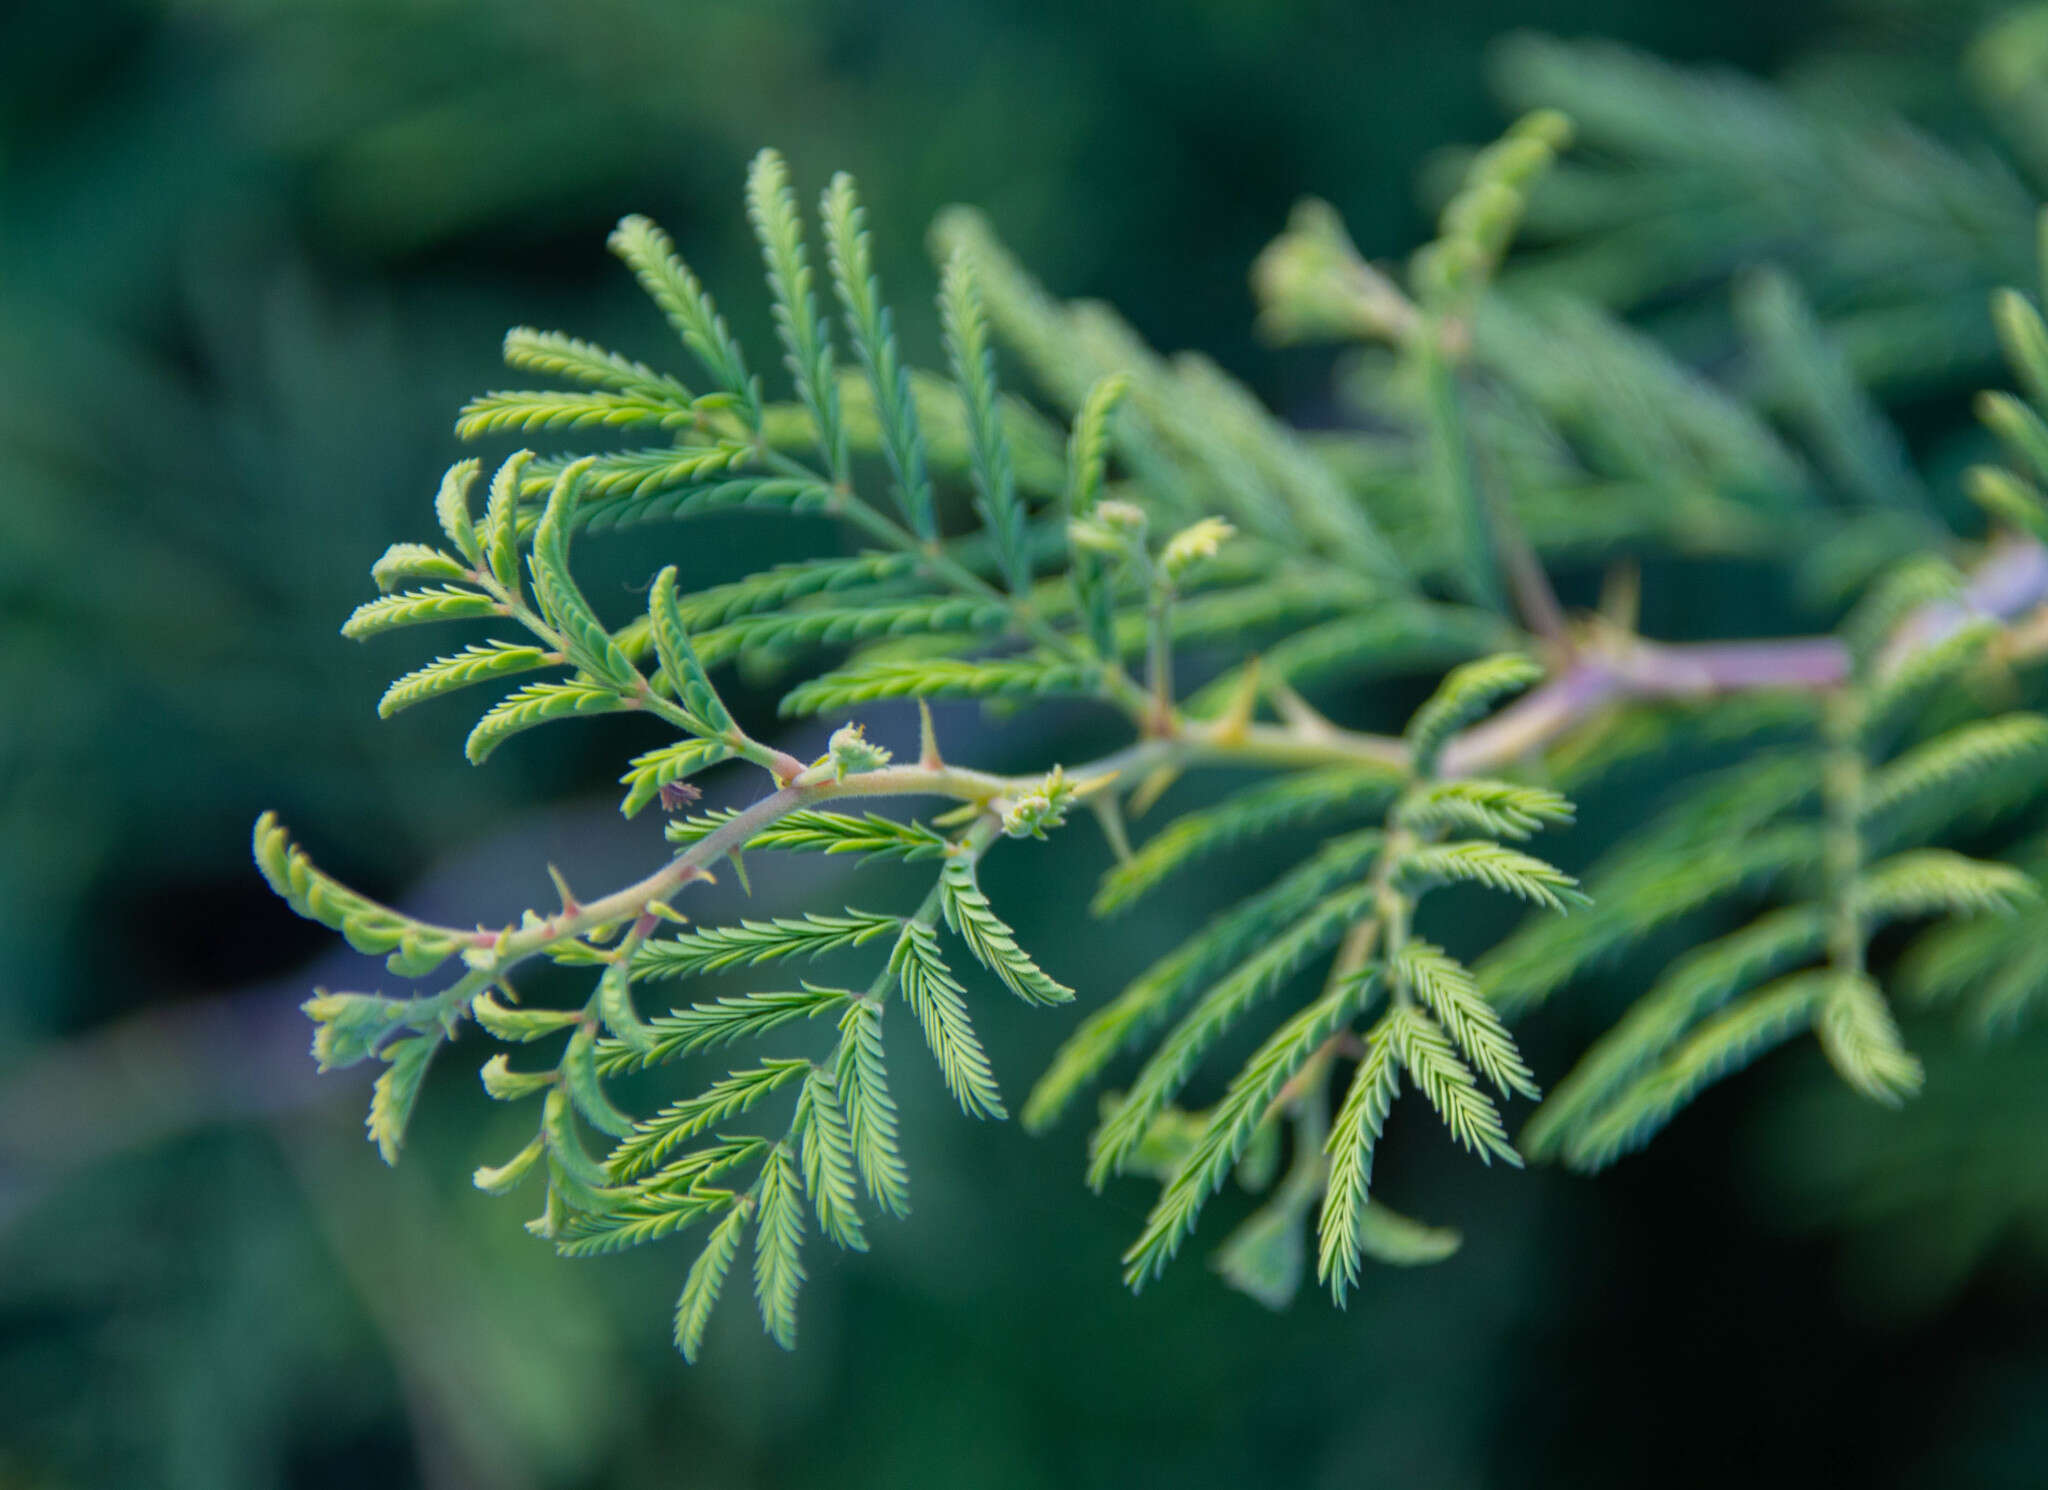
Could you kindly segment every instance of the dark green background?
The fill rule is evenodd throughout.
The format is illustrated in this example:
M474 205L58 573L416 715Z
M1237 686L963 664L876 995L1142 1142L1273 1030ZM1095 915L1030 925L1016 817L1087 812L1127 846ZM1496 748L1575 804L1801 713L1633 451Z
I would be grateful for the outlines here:
M380 685L419 657L409 640L358 648L334 635L386 542L423 535L459 399L504 380L495 340L510 323L558 326L660 361L661 325L601 245L623 211L662 220L749 337L766 330L738 190L754 148L781 146L809 193L841 166L860 176L913 348L932 347L922 227L943 203L973 200L1057 291L1112 299L1159 346L1204 348L1291 412L1325 418L1327 364L1255 344L1244 269L1305 191L1334 200L1369 254L1403 252L1427 227L1413 184L1431 149L1493 132L1483 47L1511 25L1600 35L1762 71L1888 24L1890 6L1402 3L662 4L655 0L178 0L160 5L35 1L0 18L0 900L0 1486L1380 1486L2037 1485L2048 1482L2048 1349L2040 1254L1945 1217L1858 1215L1837 1150L1889 1132L1792 1054L1708 1099L1652 1152L1599 1182L1478 1171L1413 1123L1380 1165L1386 1194L1469 1235L1448 1266L1372 1274L1346 1314L1311 1296L1277 1317L1224 1290L1190 1256L1135 1303L1115 1265L1149 1198L1140 1184L1086 1195L1077 1121L1045 1139L967 1125L907 1062L901 1082L917 1211L858 1259L813 1249L800 1351L786 1358L760 1341L738 1279L694 1372L668 1350L666 1313L689 1254L673 1247L600 1264L558 1264L465 1175L516 1145L525 1114L490 1111L457 1059L437 1074L395 1174L360 1139L361 1073L315 1079L295 1005L311 982L372 977L268 897L246 862L248 823L276 806L328 866L427 915L488 920L545 894L549 858L589 886L637 873L658 853L651 824L620 825L610 785L633 733L565 726L514 742L481 773L460 762L461 707L375 721ZM1054 971L1099 997L1231 892L1223 883L1103 930L1076 924L1102 853L1087 831L1000 858L989 888ZM590 562L622 588L672 559L703 580L780 555L790 538L753 520L591 544ZM989 1002L976 1014L1014 1100L1069 1021ZM991 729L960 713L942 723L995 764L1084 750L1085 723ZM840 895L881 906L902 884L763 882L755 911ZM1973 1122L1967 1082L1935 1082L1916 1132ZM1534 1037L1540 1073L1555 1076L1598 1008ZM2043 1092L2038 1044L1985 1060L2019 1093ZM1625 822L1660 784L1639 780L1588 820ZM2000 1130L2009 1146L2040 1130L2040 1096ZM1240 891L1281 859L1236 864Z

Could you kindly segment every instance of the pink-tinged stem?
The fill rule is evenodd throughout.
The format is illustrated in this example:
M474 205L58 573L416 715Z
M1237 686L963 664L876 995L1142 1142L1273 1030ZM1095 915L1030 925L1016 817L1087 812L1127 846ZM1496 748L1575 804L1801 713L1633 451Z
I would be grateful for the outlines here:
M1562 672L1497 715L1449 742L1440 761L1445 775L1459 775L1497 768L1542 747L1604 705L1624 700L1701 698L1728 692L1782 688L1814 690L1838 686L1850 676L1851 658L1846 645L1831 636L1747 642L1663 644L1633 639L1578 655ZM2009 619L2048 603L2048 549L2028 539L2001 541L1973 571L1958 597L1923 606L1904 621L1886 644L1878 663L1880 672L1890 672L1914 654L1947 638L1975 617Z
M1541 747L1606 704L1628 699L1699 698L1728 692L1776 688L1822 689L1842 682L1849 672L1848 650L1834 638L1818 637L1776 641L1666 645L1636 641L1623 650L1582 654L1555 677L1497 715L1454 739L1443 752L1442 769L1449 776L1497 767Z
M2033 541L2023 539L2000 542L1973 571L1957 599L1927 604L1907 619L1887 643L1880 664L1890 670L1912 654L1945 639L1976 617L1987 616L2003 619L2015 617L2041 604L2048 595L2048 549Z

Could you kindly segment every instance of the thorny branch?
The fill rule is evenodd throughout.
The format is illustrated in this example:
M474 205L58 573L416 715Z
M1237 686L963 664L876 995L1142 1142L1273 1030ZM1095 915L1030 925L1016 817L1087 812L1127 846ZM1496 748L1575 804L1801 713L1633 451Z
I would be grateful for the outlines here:
M1596 633L1571 653L1562 670L1523 698L1451 740L1441 756L1440 773L1458 777L1504 767L1530 755L1605 708L1630 701L1683 700L1769 689L1826 690L1847 681L1852 661L1846 644L1830 636L1670 645L1631 635ZM637 918L709 873L712 866L789 812L849 798L936 795L999 813L1010 799L1039 787L1042 777L999 775L932 760L839 777L800 778L759 799L656 871L634 884L515 929L466 933L479 951L487 951L492 976L562 940ZM1234 763L1290 767L1351 762L1401 768L1406 750L1397 739L1341 728L1317 717L1280 724L1175 719L1169 730L1077 767L1070 774L1091 795L1165 767ZM2048 547L2017 538L1997 544L1954 599L1925 604L1896 629L1880 661L1888 671L1978 616L2011 621L2048 604Z

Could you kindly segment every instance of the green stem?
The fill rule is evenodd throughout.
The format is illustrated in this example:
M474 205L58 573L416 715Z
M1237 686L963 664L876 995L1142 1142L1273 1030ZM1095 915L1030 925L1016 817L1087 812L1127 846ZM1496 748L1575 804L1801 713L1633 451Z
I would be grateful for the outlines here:
M1415 345L1423 362L1433 454L1439 464L1464 541L1463 574L1472 600L1500 614L1507 611L1500 583L1504 576L1525 627L1556 648L1568 648L1569 636L1563 611L1539 558L1484 462L1485 446L1474 438L1459 361L1445 345L1451 335L1440 321Z
M1043 775L1007 776L954 765L916 763L833 779L792 782L752 803L649 876L609 894L504 931L473 931L416 921L418 928L471 946L478 991L518 963L555 945L602 927L637 919L694 881L709 878L712 864L745 846L757 833L791 812L851 797L938 796L982 806L989 814L966 842L990 835L1005 800L1041 788ZM1258 726L1234 731L1205 730L1174 738L1142 740L1077 768L1072 777L1101 791L1112 781L1162 765L1206 762L1293 765L1370 762L1385 765L1397 743L1364 736L1303 741L1279 726Z
M1151 586L1147 617L1147 643L1146 686L1151 702L1151 714L1147 721L1149 729L1159 733L1171 733L1174 721L1173 649L1170 622L1175 590L1163 573L1155 573Z
M1143 718L1148 705L1147 694L1126 675L1116 657L1096 658L1076 645L1075 639L1057 630L1036 613L1027 600L1012 595L981 577L951 556L937 542L928 543L842 483L831 484L835 499L829 510L893 548L916 555L931 573L962 592L1006 606L1019 630L1031 640L1075 663L1100 662L1104 686L1112 700L1135 718ZM763 446L756 456L764 466L801 479L823 482L821 474L781 452Z
M470 570L470 578L506 608L509 616L550 646L557 662L568 662L567 639L529 606L518 591L502 585L485 565ZM686 735L701 738L705 734L699 723L676 703L662 697L636 667L634 687L621 691L622 701L656 715ZM803 764L786 753L755 740L736 728L721 738L736 755L764 768L781 784L803 770Z
M1413 1001L1405 981L1395 973L1396 959L1407 941L1412 904L1395 882L1401 865L1420 840L1414 831L1404 826L1394 826L1388 832L1373 869L1372 883L1377 919L1381 926L1381 952L1390 1001L1404 1008Z
M1469 440L1463 393L1456 365L1443 347L1440 327L1415 342L1422 369L1432 461L1437 470L1446 508L1445 516L1460 535L1460 578L1469 600L1502 615L1506 611L1486 503Z
M943 881L943 877L934 880L932 887L915 912L905 919L899 942L914 927L932 928L936 925L943 908ZM956 843L956 849L978 859L996 837L997 823L984 815ZM864 996L865 1000L878 1006L886 1003L897 980L893 953L875 976ZM836 1072L850 1034L843 1031L821 1068ZM743 1197L750 1205L756 1197L768 1164L774 1162L771 1151ZM795 1136L794 1121L780 1142L785 1145L793 1143Z
M1298 1141L1295 1173L1301 1172L1305 1138L1312 1130L1316 1184L1320 1186L1324 1165L1322 1147L1328 1128L1327 1093L1329 1074L1337 1055L1352 1038L1348 1019L1313 1051L1298 1072L1275 1095L1262 1117L1263 1122L1292 1107L1295 1111ZM1324 985L1325 996L1366 967L1372 960L1383 924L1380 916L1374 915L1352 925L1340 945Z

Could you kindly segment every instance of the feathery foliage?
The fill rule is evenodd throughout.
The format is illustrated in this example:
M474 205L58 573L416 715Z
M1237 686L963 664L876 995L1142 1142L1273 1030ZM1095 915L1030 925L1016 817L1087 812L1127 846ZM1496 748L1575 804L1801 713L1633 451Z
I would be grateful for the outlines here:
M2037 895L2039 834L2009 862L1962 854L2034 812L2048 734L2028 665L2048 648L2048 327L2024 295L2001 295L1989 314L2023 391L1985 395L1982 418L2011 463L1967 478L1994 532L1954 534L1867 383L1872 354L1797 264L1744 278L1733 300L1742 377L1718 384L1585 297L1508 257L1524 218L1555 231L1582 178L1561 115L1538 108L1460 166L1430 242L1399 272L1365 263L1328 207L1305 205L1254 269L1263 327L1281 337L1372 344L1346 383L1357 428L1301 435L1201 358L1161 358L1106 307L1059 304L966 212L935 225L942 373L916 369L882 294L865 210L849 176L833 177L808 224L786 163L764 150L746 180L781 364L745 348L660 228L628 216L610 242L689 354L679 375L565 334L515 327L503 344L510 367L569 387L488 393L463 409L459 434L616 433L626 447L504 459L478 512L479 460L452 465L433 502L445 546L395 543L343 633L358 641L446 620L491 632L400 676L378 706L386 716L490 680L524 678L469 733L472 761L542 722L617 714L649 734L621 777L627 818L660 804L668 856L638 882L490 926L439 927L359 895L318 870L267 815L254 853L279 895L406 979L445 979L414 997L322 991L306 1004L322 1069L378 1059L369 1134L395 1160L424 1081L466 1021L525 1054L480 1062L491 1098L537 1104L532 1139L474 1177L490 1193L545 1186L532 1232L577 1258L702 1232L676 1308L675 1343L692 1360L745 1242L763 1329L792 1345L810 1243L865 1250L874 1214L907 1215L912 1187L885 1053L913 1022L964 1114L1007 1116L972 1007L984 995L1087 1005L1022 1109L1037 1133L1130 1054L1125 1090L1104 1095L1085 1170L1094 1188L1129 1174L1161 1188L1123 1263L1134 1289L1160 1274L1231 1179L1267 1197L1214 1258L1225 1281L1278 1308L1313 1268L1340 1305L1363 1286L1366 1259L1410 1266L1451 1256L1459 1234L1399 1214L1373 1190L1374 1160L1404 1089L1481 1162L1557 1161L1590 1171L1641 1147L1706 1088L1806 1030L1854 1094L1897 1105L1924 1081L1892 1006L1892 984L2003 1027L2043 1002L2048 958L2009 911ZM1252 843L1300 845L1270 884L1211 915L1110 998L1082 945L1029 950L982 889L985 857L1069 826L1085 805L1116 856L1092 903L1105 916ZM1679 647L1640 636L1631 569L1617 569L1597 618L1567 615L1549 574L1590 557L1784 557L1791 590L1826 595L1830 633ZM848 544L688 592L651 527L645 607L612 615L614 591L580 585L571 540L738 509L824 519ZM678 904L723 861L768 852L850 856L926 882L907 910L826 909L688 925ZM1018 711L1061 698L1121 731L1109 753L1006 775L950 761L927 703L944 697ZM1508 1022L1659 945L1677 952L1543 1095ZM1596 86L1534 42L1511 64L1521 90L1579 96L1588 135L1623 158L1695 162L1730 100L1699 94L1666 136L1621 138L1599 99L1628 69L1598 58ZM1572 800L1646 765L1678 776L1667 808L1627 828L1580 881L1527 845L1575 821ZM786 675L780 709L833 727L812 760L774 745L720 689L731 666ZM1342 727L1307 698L1394 675L1436 683L1398 736ZM539 957L586 981L580 1007L522 1004L510 979ZM1177 784L1216 766L1257 774L1130 840ZM916 755L847 716L889 699L918 702ZM1487 945L1473 890L1521 903L1527 922ZM1067 427L997 385L998 349L1011 353ZM753 781L738 805L684 815L710 771ZM1750 136L1834 159L1789 119L1765 114ZM1883 927L1922 921L1894 980ZM1515 1143L1506 1104L1541 1100Z

